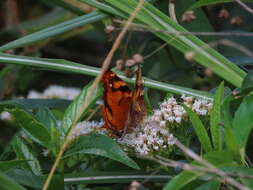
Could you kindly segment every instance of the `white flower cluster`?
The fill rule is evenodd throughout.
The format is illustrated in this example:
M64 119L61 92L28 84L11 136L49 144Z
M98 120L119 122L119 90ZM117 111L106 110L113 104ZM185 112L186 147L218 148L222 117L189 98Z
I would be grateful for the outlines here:
M38 92L33 90L29 91L27 98L31 98L32 99L36 98L45 99L49 98L64 99L72 100L77 96L78 96L81 91L80 89L71 87L65 87L57 85L52 85L47 88L41 93ZM11 116L10 113L6 112L2 112L1 114L0 112L0 119L3 120L11 120ZM24 97L19 97L22 98Z
M137 127L130 133L128 133L120 139L119 138L119 143L131 147L135 150L135 152L140 154L142 155L146 155L155 151L168 148L172 145L174 144L174 136L169 131L164 124L162 127L158 122L154 120L154 116L151 116L146 119L142 125Z
M101 126L102 126L104 122L103 121L97 122L99 121L84 121L80 122L76 125L74 130L72 134L72 138L75 138L82 135L86 135L93 132L104 133L104 132L105 131L101 130Z
M3 120L11 120L11 114L8 112L5 111L0 114L0 119Z
M187 113L181 105L179 105L175 98L171 97L160 104L159 109L155 110L153 115L147 118L141 125L137 127L131 132L127 134L118 141L122 144L131 147L136 151L134 152L144 155L146 155L159 150L166 149L170 148L175 142L173 134L168 130L175 126L175 125L179 125L182 121L187 119ZM197 114L202 115L207 115L212 106L212 103L205 100L198 99L194 100L193 97L187 97L183 95L181 98L183 101L183 103L192 108Z
M36 91L32 90L28 93L27 98L40 98L44 99L51 98L66 99L71 100L75 98L75 97L79 95L80 91L80 89L71 87L64 87L57 85L52 85L47 88L41 93L40 93Z
M203 116L208 115L208 114L210 111L213 105L213 103L212 102L205 99L195 99L194 101L193 97L188 97L184 95L182 95L181 98L182 98L184 102L183 103L189 107L199 115Z

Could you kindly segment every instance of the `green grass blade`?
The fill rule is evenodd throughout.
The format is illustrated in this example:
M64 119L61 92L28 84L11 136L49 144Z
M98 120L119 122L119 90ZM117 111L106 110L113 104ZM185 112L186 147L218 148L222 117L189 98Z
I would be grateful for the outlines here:
M75 73L88 75L92 76L96 76L100 73L100 69L95 67L83 65L73 62L64 60L56 59L35 58L22 56L17 56L6 54L4 54L0 53L0 63L5 63L19 65L31 66L36 67L53 70L60 71L70 72ZM210 101L213 97L214 96L210 93L196 90L166 83L153 80L152 79L144 78L144 84L145 86L153 89L160 90L167 92L171 92L177 94L184 94L195 97L209 99ZM130 79L122 75L118 76L127 82L134 84L136 80Z
M188 114L195 131L196 134L200 142L202 147L205 152L209 152L212 151L212 147L211 142L206 129L203 124L198 115L189 108L187 106L183 105L184 109L186 110Z
M222 82L219 86L215 94L214 98L213 107L211 111L210 122L210 127L212 139L213 145L215 150L222 150L222 138L221 127L219 124L221 117L221 107L222 99L224 92L224 83Z
M10 42L0 47L0 51L5 51L11 49L22 47L45 39L58 35L70 30L84 25L93 23L103 19L107 17L107 15L96 11L93 12L83 16L78 17L62 23L52 26L42 30L25 36L16 40Z
M217 74L229 82L237 87L240 87L244 76L245 77L246 73L224 57L212 48L211 48L206 44L198 38L192 35L182 36L184 35L175 35L164 33L158 32L154 32L154 34L183 53L194 52L196 56L193 56L193 59L204 66L210 68ZM137 22L145 25L152 29L157 30L164 30L170 32L188 32L184 28L172 21L171 19L149 3L145 3L145 5L138 15L136 17ZM137 2L133 0L126 1L110 0L105 1L116 9L124 13L131 14L136 6L137 6ZM81 0L89 4L89 0ZM102 10L107 11L107 8Z

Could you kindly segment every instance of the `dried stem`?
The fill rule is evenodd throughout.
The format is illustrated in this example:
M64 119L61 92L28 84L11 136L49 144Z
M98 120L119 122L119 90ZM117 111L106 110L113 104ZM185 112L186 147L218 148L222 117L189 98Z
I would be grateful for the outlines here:
M236 2L240 5L247 11L252 14L253 14L253 9L252 9L240 0L233 0Z
M144 3L144 0L140 0L137 6L133 12L128 19L124 27L118 36L113 45L113 46L110 51L103 63L103 64L100 75L97 76L90 89L87 93L87 95L84 101L84 103L80 109L79 115L75 118L77 118L72 124L70 128L70 130L58 154L52 168L51 169L49 174L43 187L43 190L47 190L54 173L61 159L64 152L68 146L72 141L71 137L75 126L84 109L87 108L88 103L92 98L93 95L96 90L97 86L101 79L105 71L108 69L111 62L113 56L115 52L118 48L122 40L130 25L138 13L141 9Z

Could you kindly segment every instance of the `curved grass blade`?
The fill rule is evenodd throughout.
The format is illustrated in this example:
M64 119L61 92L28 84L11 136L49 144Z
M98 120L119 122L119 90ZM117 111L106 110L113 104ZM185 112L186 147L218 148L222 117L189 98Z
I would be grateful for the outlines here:
M47 39L56 35L58 35L70 30L84 25L93 23L103 19L107 17L107 15L96 11L93 12L82 16L81 16L65 22L49 27L38 32L33 33L25 36L16 40L10 42L0 47L0 51L5 51L11 49L22 47L42 40Z
M6 54L4 54L0 53L0 63L5 63L18 65L22 65L31 66L47 69L61 71L69 72L88 75L92 76L96 76L100 73L100 69L95 67L84 65L79 64L74 62L64 60L56 59L35 58L23 56L17 56ZM177 94L184 94L200 98L210 99L214 98L212 94L207 92L195 90L193 89L181 87L179 86L166 83L144 78L144 86L154 89L161 90L167 92L171 92ZM133 84L136 81L119 74L119 77L128 82Z
M154 30L161 30L170 32L174 32L175 34L171 34L158 32L154 32L154 34L183 53L193 52L194 54L193 59L204 66L210 68L217 74L229 82L237 87L240 87L244 76L245 77L246 73L231 62L212 48L211 48L206 44L198 38L192 35L185 36L176 34L178 32L188 32L184 28L174 22L167 16L150 4L146 2L145 5L137 16L136 18L137 22L147 25L150 28ZM137 2L133 0L125 1L109 0L105 2L124 13L131 14L136 6L137 6ZM81 0L87 4L91 1L96 1L94 0ZM107 9L103 9L104 11L108 11Z

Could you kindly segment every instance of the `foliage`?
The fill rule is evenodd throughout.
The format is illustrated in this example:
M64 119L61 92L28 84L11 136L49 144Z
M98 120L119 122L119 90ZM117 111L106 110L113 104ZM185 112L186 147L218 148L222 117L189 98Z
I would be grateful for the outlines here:
M124 21L131 15L138 3L136 0L121 1L115 0L82 0L76 1L64 0L43 0L28 5L27 1L7 0L0 7L5 13L0 13L0 25L6 25L0 32L0 61L1 65L0 78L0 105L2 132L0 140L0 189L41 189L65 141L70 139L70 143L63 155L48 189L131 189L131 185L137 184L137 189L162 189L166 190L187 189L241 189L233 181L238 183L246 189L253 189L252 150L252 117L253 113L252 62L252 37L243 37L244 33L253 29L247 23L253 19L242 6L231 0L207 0L191 1L177 0L175 15L179 21L170 18L167 7L173 6L166 1L156 0L147 0L131 26L114 59L112 65L120 59L126 61L138 53L144 57L143 69L145 92L145 101L148 107L148 115L146 120L125 137L118 139L113 138L101 129L101 102L104 90L100 84L91 95L92 79L100 73L101 64ZM197 36L198 32L210 31L219 32L230 31L228 38L234 40L238 45L222 46L223 36ZM67 96L63 96L64 92L54 92L44 91L45 97L39 97L37 93L52 84L78 87L83 90L66 89ZM136 82L117 70L116 64L116 71L120 78L131 84ZM109 25L114 25L114 31L106 34L103 30ZM150 140L145 130L157 134ZM145 147L149 154L141 154L137 150ZM228 18L218 12L225 9L229 12ZM187 152L176 142L180 141L188 147ZM205 101L213 105L210 111L206 108ZM188 23L180 19L188 14ZM173 116L165 118L168 113L167 106ZM66 99L70 95L78 93L80 95ZM251 0L244 1L251 7ZM230 21L237 16L237 23ZM168 130L166 135L162 134L164 129ZM241 35L231 33L240 31ZM243 20L239 24L238 16ZM151 142L154 138L158 142ZM143 183L132 182L135 180Z

